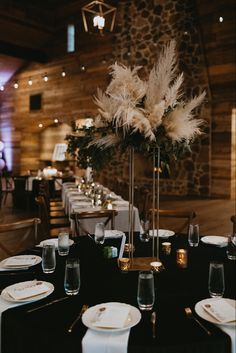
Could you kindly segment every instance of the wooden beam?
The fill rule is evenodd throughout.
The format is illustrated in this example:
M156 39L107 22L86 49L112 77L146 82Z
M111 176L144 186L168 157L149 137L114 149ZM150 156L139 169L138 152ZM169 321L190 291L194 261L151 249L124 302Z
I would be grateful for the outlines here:
M23 59L29 61L33 61L41 63L46 63L48 60L46 53L41 50L25 47L14 44L4 41L0 40L0 53L3 54Z

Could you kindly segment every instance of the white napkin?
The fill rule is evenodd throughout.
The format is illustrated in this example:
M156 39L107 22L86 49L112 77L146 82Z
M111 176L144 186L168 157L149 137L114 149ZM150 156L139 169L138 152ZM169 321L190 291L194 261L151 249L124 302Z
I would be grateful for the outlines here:
M85 353L127 353L129 335L130 333L130 329L125 330L120 332L97 332L93 330L88 329L85 335L82 340L82 352Z
M8 268L14 267L12 268L19 267L25 267L30 266L35 264L37 259L35 256L14 256L16 257L11 257L6 259L4 262L4 267L10 267Z
M93 321L93 326L97 327L106 328L123 328L128 317L129 311L129 307L121 307L123 306L115 307L114 306L106 307L104 305L104 310L102 311L98 311L97 315L94 322Z
M207 312L217 320L221 323L225 323L229 322L234 321L236 320L236 317L235 308L229 304L226 300L222 299L216 299L215 301L211 301L208 303L206 302L202 305L205 311Z
M117 230L105 230L105 238L119 238L123 236L124 234L125 236L125 233L121 231Z
M12 298L16 300L20 300L29 298L48 292L49 289L47 285L46 285L42 282L35 281L34 283L23 286L25 285L20 286L22 287L10 288L7 291L7 292Z

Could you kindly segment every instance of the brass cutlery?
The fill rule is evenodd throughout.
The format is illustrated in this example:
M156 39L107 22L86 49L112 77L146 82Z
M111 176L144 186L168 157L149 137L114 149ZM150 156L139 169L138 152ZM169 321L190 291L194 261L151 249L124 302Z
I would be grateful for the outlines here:
M186 316L190 319L194 319L203 330L209 335L211 335L211 332L196 318L193 314L191 308L187 307L185 309Z
M152 312L151 316L152 330L152 337L155 338L156 338L156 312Z
M52 300L52 301L37 307L29 310L28 309L27 313L30 313L41 309L51 305L55 303L57 303L63 301L67 299L69 299L69 297L67 296L65 297L63 297L58 299Z
M84 304L81 309L81 310L78 315L75 319L70 326L67 331L70 333L71 333L73 329L76 324L80 319L85 311L87 310L89 306L85 304Z

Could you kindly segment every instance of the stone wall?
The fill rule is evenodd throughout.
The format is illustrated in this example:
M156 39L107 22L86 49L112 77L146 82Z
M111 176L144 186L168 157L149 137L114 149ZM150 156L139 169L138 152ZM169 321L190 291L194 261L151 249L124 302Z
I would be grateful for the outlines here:
M171 39L176 39L179 60L179 70L184 72L185 82L184 89L186 94L183 98L191 97L204 90L208 91L208 81L199 33L196 9L192 0L135 0L121 2L119 10L119 18L120 30L116 36L114 46L114 60L131 66L142 66L140 74L144 79L155 63L164 44ZM210 133L209 129L211 117L210 108L205 104L195 114L206 121L204 135L193 144L191 152L187 152L182 160L171 165L171 176L160 179L161 193L173 195L188 195L209 196L211 187L210 182ZM112 182L114 175L124 178L128 178L128 159L122 158L111 168L104 171L103 176L108 182ZM152 167L150 162L142 168L144 161L136 157L136 184L151 184Z

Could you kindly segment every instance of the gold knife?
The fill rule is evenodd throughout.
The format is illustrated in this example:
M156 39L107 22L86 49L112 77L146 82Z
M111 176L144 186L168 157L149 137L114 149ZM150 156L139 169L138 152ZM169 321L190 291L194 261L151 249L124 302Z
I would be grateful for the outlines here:
M152 337L155 338L156 338L156 312L152 312L151 316L152 330Z
M88 308L88 305L86 304L84 304L81 309L81 310L78 315L75 319L70 326L67 331L70 333L72 332L73 328L75 325L79 320L83 314Z
M29 310L28 309L27 313L30 313L38 310L51 305L58 302L68 299L69 299L69 296L65 296L67 297L64 297L57 299L54 300L45 304Z

